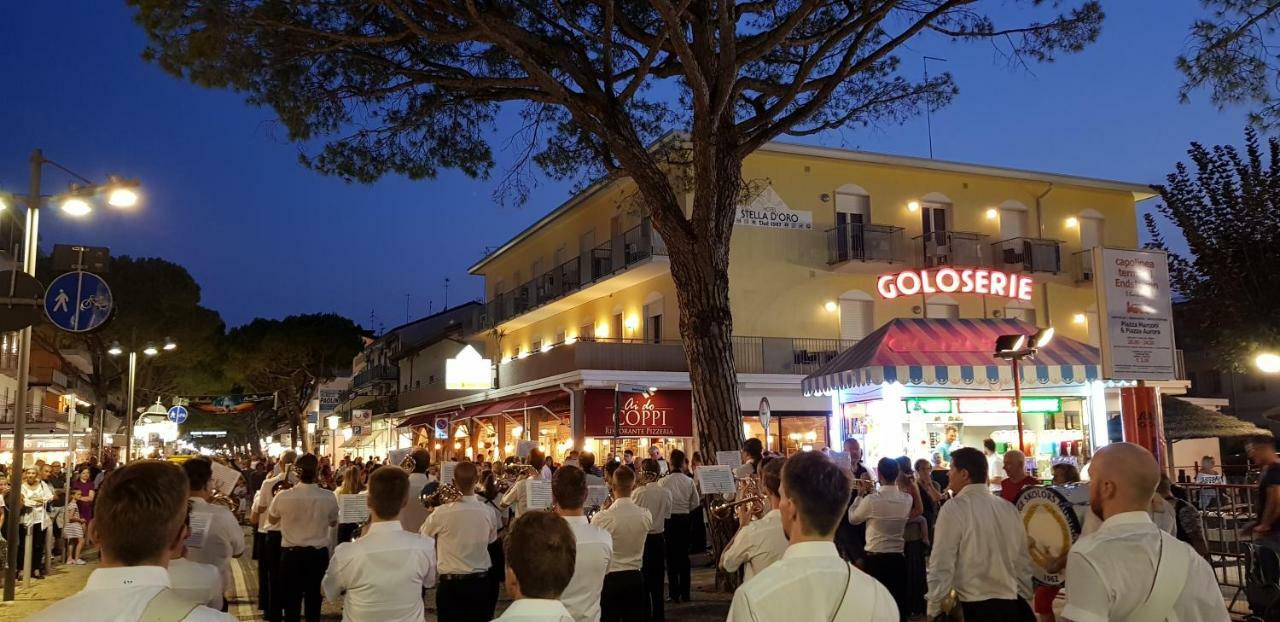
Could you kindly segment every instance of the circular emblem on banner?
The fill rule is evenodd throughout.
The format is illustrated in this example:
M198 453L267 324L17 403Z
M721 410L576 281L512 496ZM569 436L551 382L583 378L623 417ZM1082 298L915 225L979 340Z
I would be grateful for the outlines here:
M1071 545L1080 535L1084 510L1088 511L1088 485L1071 485L1067 486L1041 487L1037 486L1024 489L1018 496L1015 504L1020 511L1030 550L1030 556L1033 563L1034 579L1041 584L1057 586L1063 583L1061 571L1054 573L1049 570L1057 560L1066 555Z

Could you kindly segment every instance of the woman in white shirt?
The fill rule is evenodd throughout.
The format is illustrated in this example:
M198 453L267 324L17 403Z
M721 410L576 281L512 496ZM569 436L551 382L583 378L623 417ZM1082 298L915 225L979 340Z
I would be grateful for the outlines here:
M343 504L343 497L353 495L364 496L362 481L363 470L357 466L347 466L340 471L341 485L334 492L340 510ZM358 523L349 523L339 523L337 530L337 537L336 542L339 544L353 540L360 527Z
M32 563L32 578L44 579L44 532L49 526L49 518L46 504L53 499L52 489L39 478L35 468L28 468L23 470L24 480L21 487L21 494L23 505L21 509L18 560L18 570L24 570L26 533L31 532L33 544L31 553Z

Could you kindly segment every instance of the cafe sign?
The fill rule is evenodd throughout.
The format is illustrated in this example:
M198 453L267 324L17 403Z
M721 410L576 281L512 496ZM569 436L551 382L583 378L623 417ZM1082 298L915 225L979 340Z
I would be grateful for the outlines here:
M938 294L959 293L995 296L1028 301L1032 300L1033 279L1026 275L983 268L955 268L948 267L937 269L911 270L882 275L877 280L877 291L885 299L922 294Z
M692 402L690 391L663 389L647 395L636 393L625 393L618 396L619 437L692 437ZM614 436L613 417L615 391L607 389L588 389L585 398L585 408L584 435L594 437L609 438Z

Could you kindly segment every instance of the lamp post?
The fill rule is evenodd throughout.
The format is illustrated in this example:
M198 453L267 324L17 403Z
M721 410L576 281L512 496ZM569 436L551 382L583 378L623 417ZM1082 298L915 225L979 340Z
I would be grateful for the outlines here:
M1021 361L1033 358L1039 349L1047 346L1054 336L1054 330L1051 326L1040 330L1029 337L1023 334L998 336L995 346L995 357L1010 361L1012 373L1019 450L1025 454L1027 451L1024 440L1024 433L1021 388Z
M340 416L336 415L331 415L326 418L328 428L331 433L331 448L332 460L335 466L337 463L337 452L336 435L340 422Z
M139 351L131 348L128 352L128 363L126 383L126 444L124 460L126 464L132 459L135 406L135 400L137 357ZM166 338L160 348L149 342L141 349L141 353L148 358L156 356L162 351L169 352L175 350L177 346L171 339ZM112 356L120 356L126 354L125 348L116 342L109 348L108 353Z
M44 156L41 149L34 149L29 157L30 177L28 193L25 198L9 195L0 195L0 208L6 207L9 201L24 203L26 208L22 249L23 271L34 278L36 272L39 214L42 205L48 197L41 194L42 170L47 164L72 176L86 185L73 185L67 193L58 197L63 212L74 217L83 217L92 211L91 198L105 195L107 204L114 207L127 208L137 205L139 199L136 189L139 183L112 177L105 183L96 184L87 178ZM29 325L21 330L18 347L18 362L17 395L15 399L14 438L12 449L11 489L7 501L7 508L21 508L21 478L24 447L25 421L28 404L30 354L32 329ZM14 600L16 584L18 520L10 520L6 530L6 537L10 544L4 578L4 601Z

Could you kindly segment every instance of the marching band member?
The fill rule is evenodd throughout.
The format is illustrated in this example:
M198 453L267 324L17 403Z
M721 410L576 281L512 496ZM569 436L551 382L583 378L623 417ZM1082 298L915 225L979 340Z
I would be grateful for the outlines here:
M279 526L281 537L280 570L283 583L283 605L286 622L298 622L305 600L306 622L319 622L323 597L320 591L320 584L328 566L329 530L338 525L338 507L334 494L317 486L318 460L313 454L305 454L296 461L300 482L272 499L268 512L269 519Z
M848 513L848 521L853 524L866 524L865 571L888 589L898 607L900 620L905 622L909 608L907 591L908 570L904 552L905 546L904 532L912 510L914 499L897 485L901 465L894 459L886 457L879 460L877 467L880 489L857 498Z
M635 473L630 467L622 466L614 471L611 482L614 501L609 507L597 512L590 523L607 531L612 536L613 554L604 580L601 607L601 622L645 622L644 578L641 571L642 559L646 539L653 522L650 511L635 504L631 497L635 481Z
M743 459L743 463L734 470L734 476L739 479L749 477L756 475L763 459L763 444L759 439L754 437L746 440L743 445L741 452Z
M575 622L573 617L560 599L575 573L576 544L574 535L566 520L552 512L536 510L527 512L511 523L509 537L505 543L506 555L505 584L514 601L495 622Z
M633 493L632 497L636 505L649 511L651 516L652 522L643 547L642 572L647 602L645 609L648 622L663 622L665 604L663 590L665 575L665 541L664 534L666 522L671 513L672 497L670 492L658 483L660 467L655 459L649 458L641 461L641 469L644 476L650 483L642 485Z
M613 557L612 537L609 532L589 524L583 510L588 491L583 471L577 467L565 465L558 468L552 482L553 496L557 513L568 523L574 535L576 546L574 570L571 580L562 593L561 600L576 622L599 622L601 611L601 594L605 575Z
M239 522L228 508L207 502L212 496L212 461L204 456L188 459L181 465L189 481L191 510L192 515L207 515L205 534L198 547L189 547L185 554L187 560L212 565L219 570L222 583L221 591L225 595L233 592L233 582L230 564L231 557L239 558L245 551L245 537Z
M549 470L545 468L545 458L543 453L536 448L531 450L528 458L530 467L537 475L522 474L503 497L501 503L503 507L515 505L515 513L517 517L528 510L528 498L527 483L530 478L550 480ZM544 472L549 475L543 477Z
M400 520L403 530L412 533L418 533L427 517L427 510L419 500L420 496L431 481L427 473L430 466L430 453L424 448L416 448L409 454L413 462L412 472L408 475L408 486L406 502L400 514Z
M283 617L283 584L278 570L281 552L281 533L278 525L268 518L268 510L273 499L275 487L282 482L293 482L291 467L297 459L297 453L291 450L282 453L273 475L264 480L257 494L250 521L258 526L262 548L258 553L259 595L259 607L264 613L264 618L269 622L280 622Z
M754 576L781 558L789 545L782 527L781 519L779 489L784 461L780 459L770 459L759 470L761 483L768 496L771 509L761 519L752 520L751 503L737 506L740 528L722 555L721 568L732 573L745 565L744 579L748 581Z
M381 468L370 474L367 502L370 511L369 524L363 537L337 546L322 581L322 591L330 602L342 602L344 622L362 622L368 620L383 622L422 622L424 615L422 590L436 584L436 557L434 541L404 530L399 516L409 495L411 477L399 468Z
M462 493L460 500L440 506L428 516L421 529L421 535L435 538L440 586L437 591L437 607L440 622L482 622L492 619L496 602L491 601L487 577L491 562L488 546L498 535L492 511L475 496L478 471L473 462L458 462L454 472L454 486Z
M666 543L666 557L669 597L674 602L689 602L691 595L691 581L689 556L690 512L700 509L700 501L692 478L683 472L685 464L685 454L677 449L670 452L671 464L671 472L658 483L671 492L672 499L671 515L665 528Z

